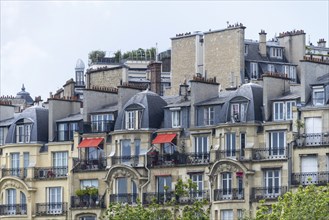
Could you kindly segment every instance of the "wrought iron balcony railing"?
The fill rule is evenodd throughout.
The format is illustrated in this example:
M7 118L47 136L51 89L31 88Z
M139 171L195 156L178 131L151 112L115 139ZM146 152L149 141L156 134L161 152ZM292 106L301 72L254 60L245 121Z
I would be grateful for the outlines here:
M98 121L92 121L91 124L91 132L94 133L109 132L114 130L115 121L111 120L100 120Z
M36 206L36 215L39 216L56 215L65 215L67 212L68 211L68 207L67 203L63 202L61 203L37 203Z
M68 167L66 166L64 167L38 167L34 168L34 178L37 179L46 179L63 178L67 178L68 172Z
M118 164L123 164L132 165L130 166L135 167L139 165L139 156L137 155L135 156L113 156L112 159L112 163L113 165Z
M252 149L252 159L257 161L260 160L271 160L284 159L288 159L287 148L265 148L259 149L255 148L257 149Z
M73 167L73 172L80 172L97 171L101 171L105 170L106 166L107 166L107 162L106 158L102 158L94 160L88 159L87 160L83 159L73 158L73 163L74 169Z
M172 154L160 154L153 152L149 152L148 155L147 163L149 167L164 166L188 165L196 165L209 164L210 160L210 156L209 152L203 153L181 153L176 151Z
M245 154L244 150L236 149L232 150L221 150L216 151L216 160L218 160L227 158L237 160L246 160Z
M209 191L207 190L195 190L197 191L192 191L188 193L185 195L180 195L182 196L175 195L175 191L165 193L163 192L161 193L157 192L147 193L143 193L143 205L147 205L152 203L153 202L157 203L158 204L162 204L173 201L177 204L183 205L186 204L190 204L194 202L196 200L208 200L209 202L210 198Z
M3 168L2 171L2 175L3 177L8 176L13 176L18 177L22 179L24 179L27 175L27 169L25 168Z
M110 197L110 203L119 203L136 204L137 202L138 194L136 193L120 193L118 194L111 194Z
M279 187L262 187L252 188L252 192L250 198L251 201L256 202L263 199L269 199L274 200L281 196L288 191L286 186L281 186Z
M296 173L292 173L291 180L291 184L294 185L308 185L312 184L319 185L325 185L329 183L329 171L325 171L327 172L306 172Z
M230 188L226 189L215 189L214 192L214 201L232 200L244 200L244 189L233 188Z
M98 196L100 195L93 196L89 195L85 195L83 196L71 196L71 208L106 208L105 202L104 200L104 196Z
M303 134L301 138L304 143L305 146L316 146L325 145L329 145L329 133L327 132L325 133L309 133Z
M27 205L25 204L3 204L5 205L0 205L0 216L13 215L26 215L27 213Z

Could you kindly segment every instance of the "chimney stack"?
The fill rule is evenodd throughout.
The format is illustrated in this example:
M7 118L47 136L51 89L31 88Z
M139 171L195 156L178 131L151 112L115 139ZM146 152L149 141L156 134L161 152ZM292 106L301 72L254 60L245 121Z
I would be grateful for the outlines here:
M326 40L325 42L324 38L320 39L319 40L317 43L318 43L318 47L320 47L325 48L326 46Z
M161 91L161 70L162 62L151 62L148 66L149 71L150 69L150 82L151 84L150 89L151 91L156 93L160 95Z
M261 30L261 32L259 34L259 53L260 53L262 57L266 57L266 36L267 32L266 34L265 30Z

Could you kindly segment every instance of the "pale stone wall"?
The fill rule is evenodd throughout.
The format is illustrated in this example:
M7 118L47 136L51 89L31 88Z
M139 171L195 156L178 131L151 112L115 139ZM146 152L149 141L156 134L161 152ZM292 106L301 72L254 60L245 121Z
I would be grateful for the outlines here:
M170 95L178 94L179 90L179 84L183 83L185 80L187 81L193 77L196 73L196 61L197 59L196 44L198 44L199 35L188 35L190 36L178 37L172 39L171 62L171 70L172 74L171 83L171 88Z
M93 88L93 86L102 87L118 87L116 86L120 85L120 81L124 82L128 81L126 79L126 72L125 68L117 68L113 69L99 70L96 72L87 73L89 74L89 87L87 88Z
M217 77L217 81L221 84L221 88L224 89L230 87L233 83L233 87L241 85L243 83L244 75L244 28L245 27L241 26L236 28L228 28L223 30L206 32L204 35L204 70L208 78L213 77Z

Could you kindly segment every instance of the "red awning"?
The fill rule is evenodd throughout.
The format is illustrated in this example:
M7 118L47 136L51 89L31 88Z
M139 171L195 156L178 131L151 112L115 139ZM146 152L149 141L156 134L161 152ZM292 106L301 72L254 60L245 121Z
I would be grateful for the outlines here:
M78 146L78 148L83 148L94 147L94 148L98 147L100 143L105 139L101 138L89 138L87 139L83 139Z
M158 134L154 140L153 139L152 144L170 143L176 136L176 134Z

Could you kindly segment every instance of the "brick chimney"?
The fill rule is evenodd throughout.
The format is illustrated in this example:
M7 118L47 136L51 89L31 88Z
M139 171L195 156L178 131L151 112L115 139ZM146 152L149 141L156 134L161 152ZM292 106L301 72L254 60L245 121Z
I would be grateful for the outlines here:
M160 95L161 91L161 70L162 62L151 62L148 66L149 71L150 69L150 89L151 91L156 93Z
M266 34L265 30L261 30L261 32L259 34L259 52L262 57L266 57L266 36L267 32Z

